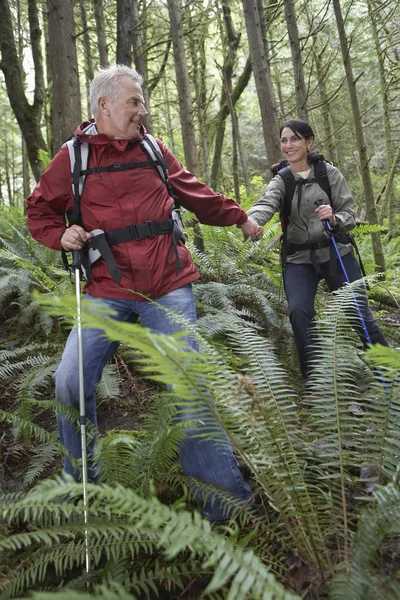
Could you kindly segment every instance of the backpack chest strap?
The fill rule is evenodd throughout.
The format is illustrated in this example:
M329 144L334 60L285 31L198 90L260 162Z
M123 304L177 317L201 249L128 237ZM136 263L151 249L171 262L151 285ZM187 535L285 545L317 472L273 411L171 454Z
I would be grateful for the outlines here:
M115 172L128 170L137 168L154 167L158 166L158 161L147 160L149 161L135 162L123 163L119 163L103 166L96 166L80 171L80 176L86 176L92 174L96 174L104 172Z
M142 223L134 224L128 227L112 231L106 232L104 234L107 241L110 246L128 242L142 240L142 239L155 237L163 234L172 233L173 229L173 219L163 221L150 221Z

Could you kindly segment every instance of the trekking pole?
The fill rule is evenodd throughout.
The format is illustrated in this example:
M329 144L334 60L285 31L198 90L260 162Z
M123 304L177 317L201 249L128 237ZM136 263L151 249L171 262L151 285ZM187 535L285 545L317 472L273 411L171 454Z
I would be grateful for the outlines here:
M322 220L329 235L333 246L345 280L349 284L351 283L348 276L333 234L331 225L328 219ZM353 290L351 290L354 306L358 314L363 331L368 344L373 345L363 317L361 311L358 301ZM388 399L391 406L393 416L397 418L397 415L393 408L386 382L380 370L378 370L378 374ZM322 205L324 201L320 200L315 200L314 204L318 207ZM400 428L400 424L396 426Z
M73 259L72 264L72 268L75 273L75 283L77 314L77 329L78 351L78 366L79 388L79 401L80 423L81 442L82 454L82 472L83 494L84 505L85 543L86 572L89 573L90 568L89 545L88 522L88 505L87 490L88 478L87 455L86 413L85 406L84 383L83 355L82 336L81 311L81 291L80 287L81 277L81 256L79 250L73 250L72 255Z
M329 234L332 243L345 280L349 284L351 283L348 276L343 262L335 239L334 238L331 225L328 219L325 219L323 222L326 229ZM371 339L368 331L357 300L355 295L352 290L352 293L354 304L359 317L363 332L368 343L372 345ZM313 203L318 207L322 205L323 201L320 198Z

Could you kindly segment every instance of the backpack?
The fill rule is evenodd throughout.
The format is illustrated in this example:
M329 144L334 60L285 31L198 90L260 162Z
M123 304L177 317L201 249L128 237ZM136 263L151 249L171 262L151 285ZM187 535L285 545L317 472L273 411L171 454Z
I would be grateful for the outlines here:
M176 275L180 271L181 265L177 248L179 241L187 241L184 233L179 200L172 190L168 175L168 166L162 154L157 142L150 134L146 134L139 144L149 160L141 162L88 167L90 148L89 144L74 137L67 141L63 146L68 147L71 168L72 188L74 199L74 206L66 215L69 226L76 224L84 227L80 207L80 200L84 187L86 176L93 173L122 171L140 167L146 167L150 166L157 169L158 173L165 184L169 194L174 199L174 206L171 211L169 220L134 224L122 229L107 232L97 229L91 232L92 237L85 245L81 251L81 269L84 279L89 280L91 276L91 267L99 260L103 258L113 279L119 284L122 276L111 251L110 246L130 241L134 241L163 234L172 233L173 244L176 261ZM94 124L91 124L83 131L88 134L97 132ZM65 251L63 251L63 262L67 269L71 269L67 259Z
M283 179L285 186L285 193L282 211L281 212L281 222L283 232L287 227L291 212L292 202L297 184L299 186L298 190L299 203L302 195L302 186L308 183L317 183L327 195L331 205L332 203L332 197L331 188L327 174L326 161L321 160L314 163L314 178L296 180L290 168L287 160L283 160L279 163L271 166L271 170L274 175L278 175Z
M296 180L289 166L289 162L285 159L274 165L272 165L271 170L274 176L278 175L283 179L285 186L285 193L282 210L280 214L282 230L282 237L281 252L282 266L284 267L287 255L296 251L305 250L310 250L310 260L318 272L319 269L313 251L324 247L331 246L330 259L330 270L333 275L336 271L336 257L334 253L330 238L322 240L318 242L301 244L296 245L292 244L289 246L287 240L287 229L292 206L293 199L296 187L298 185L298 204L301 200L303 185L310 183L317 183L326 194L328 196L329 202L332 206L332 192L327 173L327 162L324 160L319 160L314 163L314 177L304 179ZM336 241L345 244L351 243L357 254L362 274L366 275L359 251L353 235L340 230L332 233Z

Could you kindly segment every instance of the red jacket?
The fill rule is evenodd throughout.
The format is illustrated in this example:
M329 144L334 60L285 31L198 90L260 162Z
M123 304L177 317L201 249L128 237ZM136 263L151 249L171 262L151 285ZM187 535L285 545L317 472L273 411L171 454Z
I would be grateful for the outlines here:
M111 276L103 259L93 267L91 280L85 285L85 291L94 296L109 298L143 300L140 296L133 295L131 291L137 291L154 299L166 294L199 278L198 272L185 245L181 242L178 248L182 268L177 276L175 271L176 262L171 233L151 238L119 244L111 247L122 276L120 287ZM87 231L98 229L109 231L148 221L168 220L174 202L156 169L151 167L123 171L109 172L87 175L81 199L81 215ZM27 201L27 223L32 236L38 241L53 249L61 250L60 239L66 228L64 214L73 207L73 197L71 183L71 169L68 148L62 148L53 159ZM220 226L241 225L247 220L247 215L237 203L232 200L214 192L183 167L163 143L157 140L169 168L169 176L173 190L177 195L183 207L195 213L201 223ZM138 143L125 140L111 140L103 134L89 135L80 132L90 123L86 122L76 129L75 135L90 145L89 167L110 165L117 163L141 162L149 160Z

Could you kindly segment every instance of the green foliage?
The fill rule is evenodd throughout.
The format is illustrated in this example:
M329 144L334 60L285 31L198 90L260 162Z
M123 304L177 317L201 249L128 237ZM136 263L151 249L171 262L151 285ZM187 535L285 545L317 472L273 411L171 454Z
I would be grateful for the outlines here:
M382 482L389 478L397 491L398 431L396 416L400 409L398 350L373 348L368 354L376 368L366 361L356 333L352 294L359 284L351 285L331 296L319 296L315 368L302 399L295 393L296 375L286 359L291 343L276 249L267 250L280 225L272 223L263 241L252 245L231 229L202 227L207 253L195 253L203 280L194 286L200 317L197 327L167 310L200 343L202 354L187 353L180 335L160 336L139 326L108 319L83 301L83 325L103 329L109 337L133 349L134 358L146 377L160 384L160 392L152 396L149 410L140 431L111 430L96 443L95 459L101 463L101 484L89 486L90 575L85 575L85 529L80 484L44 481L22 496L1 497L0 550L4 559L0 575L1 597L10 598L28 593L86 596L88 582L95 597L152 599L161 591L179 594L194 580L204 577L202 596L216 599L294 597L274 579L302 594L304 581L311 594L323 594L321 581L334 597L345 597L345 588L364 591L362 580L368 581L371 599L383 587L397 591L396 577L373 568L383 542L398 559L394 535L383 515L395 505L395 494L375 512L379 488L371 505L359 477L360 467L372 467ZM55 409L76 420L77 412L47 399L52 392L49 386L63 343L63 339L1 351L0 379L15 386L17 408L0 412L0 418L30 445L32 458L24 476L27 487L48 473L62 450L55 434L32 422L34 417ZM209 484L184 477L176 461L178 444L205 408L215 408L243 467L249 475L258 505L241 507L227 492ZM60 281L47 286L39 278L30 284L43 292L34 296L32 302L72 325L75 321L75 300ZM240 513L221 535L188 508L188 499L196 495L197 503L220 498ZM112 363L98 392L101 400L119 392L120 376ZM375 547L363 532L376 513L378 522ZM300 573L298 582L286 567L294 552ZM173 394L161 391L173 380Z
M85 561L84 530L88 532L93 577L118 581L119 561L133 563L141 551L148 553L158 551L160 561L167 564L190 548L197 560L199 568L207 572L213 568L213 574L205 591L206 595L222 589L230 579L230 590L226 597L231 600L268 598L287 600L295 597L280 585L272 574L247 546L246 539L237 540L238 532L227 530L227 537L213 531L209 522L202 520L199 514L167 507L151 496L146 499L121 486L88 485L89 521L87 526L82 524L81 519L83 509L80 484L65 483L62 490L76 500L72 503L60 501L60 481L44 481L22 499L1 502L3 520L12 523L22 520L31 523L30 531L14 534L0 541L0 551L18 551L19 565L9 572L2 586L2 598L14 597L24 589L44 581L49 561L53 564L57 576ZM123 586L148 599L154 591L153 578L179 585L179 579L160 565L156 572L149 572L138 581L136 574L123 573ZM83 590L87 579L83 576L72 586ZM24 555L29 556L29 561L25 567ZM107 563L100 561L103 555Z
M51 159L49 153L42 149L39 149L39 158L42 164L44 170L47 168L50 163Z

